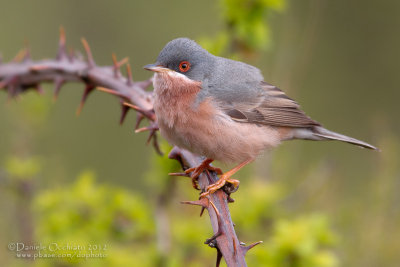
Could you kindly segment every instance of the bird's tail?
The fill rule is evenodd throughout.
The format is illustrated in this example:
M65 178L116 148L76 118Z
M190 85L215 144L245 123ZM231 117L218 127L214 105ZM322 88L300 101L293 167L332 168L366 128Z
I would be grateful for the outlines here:
M312 130L314 136L320 140L336 140L341 141L360 146L366 148L375 150L379 150L379 149L365 142L358 140L354 138L330 131L324 128L319 126L315 126Z

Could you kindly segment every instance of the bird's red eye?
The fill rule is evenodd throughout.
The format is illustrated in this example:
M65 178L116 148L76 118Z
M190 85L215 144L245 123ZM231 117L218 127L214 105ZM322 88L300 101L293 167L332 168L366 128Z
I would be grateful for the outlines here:
M180 61L179 68L181 72L186 72L190 69L191 65L188 61L182 61L181 63Z

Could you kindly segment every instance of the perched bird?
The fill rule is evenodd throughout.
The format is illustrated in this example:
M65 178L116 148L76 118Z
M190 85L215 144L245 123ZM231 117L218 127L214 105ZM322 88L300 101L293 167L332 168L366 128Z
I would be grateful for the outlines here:
M323 140L337 140L376 150L377 148L369 144L350 137L327 130L321 124L307 116L296 102L290 98L280 89L266 82L258 68L241 62L212 55L194 41L186 38L179 38L171 41L163 48L158 57L155 64L145 65L145 69L155 72L153 80L154 90L154 109L161 134L170 143L206 158L198 167L186 170L186 174L192 173L193 183L204 170L212 170L222 174L218 182L209 186L201 196L206 196L224 186L227 181L238 187L239 181L230 178L234 173L252 161L265 150L275 147L283 141L292 139ZM240 164L231 170L223 174L220 170L209 165L214 159L226 163L233 163Z

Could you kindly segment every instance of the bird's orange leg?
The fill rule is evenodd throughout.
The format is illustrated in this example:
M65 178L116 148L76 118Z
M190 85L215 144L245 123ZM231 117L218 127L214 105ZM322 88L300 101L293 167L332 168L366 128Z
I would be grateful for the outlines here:
M219 189L223 187L226 183L230 183L234 185L235 188L239 186L240 182L239 180L231 179L232 174L233 175L242 168L254 160L252 159L248 159L235 167L231 170L223 174L217 182L213 184L208 186L206 192L205 192L200 195L200 199L215 192Z
M185 170L184 173L170 173L170 175L177 176L187 175L187 176L191 173L190 177L192 178L192 184L195 189L199 189L197 183L198 178L202 172L206 170L215 172L219 175L222 174L222 170L219 168L214 167L209 165L215 160L207 158L201 164L196 167L193 167Z

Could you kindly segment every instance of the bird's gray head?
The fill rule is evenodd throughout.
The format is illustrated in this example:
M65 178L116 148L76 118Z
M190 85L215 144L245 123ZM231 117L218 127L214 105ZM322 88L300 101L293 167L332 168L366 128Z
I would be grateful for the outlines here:
M201 90L198 95L199 100L205 99L211 95L218 99L223 99L228 102L234 102L240 99L248 99L250 100L260 94L261 86L261 81L263 81L263 77L258 68L241 62L212 55L191 39L183 38L179 38L169 42L162 50L159 55L155 64L151 64L144 67L145 69L157 72L165 72L171 74L169 77L178 77L182 75L192 80L201 82Z
M213 68L215 57L204 49L194 41L187 38L178 38L167 43L160 53L155 64L146 65L145 68L154 71L161 71L168 69L182 74L193 80L200 81L204 80L209 75Z

